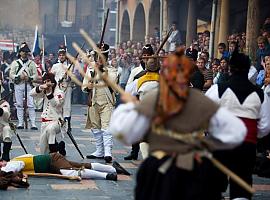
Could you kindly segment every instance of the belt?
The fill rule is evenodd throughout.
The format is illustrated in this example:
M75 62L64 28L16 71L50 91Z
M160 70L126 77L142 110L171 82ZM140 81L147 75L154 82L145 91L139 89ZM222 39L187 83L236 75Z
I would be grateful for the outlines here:
M47 118L42 118L41 121L44 122L49 122L54 120L45 119Z

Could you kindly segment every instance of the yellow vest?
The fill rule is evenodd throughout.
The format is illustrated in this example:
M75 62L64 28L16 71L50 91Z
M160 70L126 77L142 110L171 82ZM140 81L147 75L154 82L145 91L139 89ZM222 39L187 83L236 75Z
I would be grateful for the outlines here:
M14 161L22 161L26 164L25 165L22 171L25 172L33 173L35 172L34 169L34 162L33 160L34 156L27 156L23 157L17 157L11 160Z
M147 72L147 73L138 79L137 87L138 91L139 89L142 85L144 83L150 81L157 81L158 83L159 79L159 74L156 72Z

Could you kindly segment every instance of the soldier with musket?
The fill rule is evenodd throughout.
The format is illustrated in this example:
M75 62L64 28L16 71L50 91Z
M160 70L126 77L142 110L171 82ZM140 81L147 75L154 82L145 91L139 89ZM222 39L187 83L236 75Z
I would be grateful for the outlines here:
M23 126L24 122L24 120L27 125L27 121L26 108L28 108L29 116L31 124L31 129L33 130L37 130L37 128L35 122L36 115L35 110L33 96L32 98L29 94L32 88L32 81L35 81L37 78L37 66L32 60L28 59L28 55L30 51L29 47L28 46L25 42L23 42L20 47L19 52L19 59L16 60L12 62L10 72L10 77L13 81L15 85L14 84L15 91L16 105L18 121L18 125L17 128L19 129L28 128ZM27 102L27 105L23 105L23 101L25 97L25 102Z
M111 114L114 108L115 102L115 95L113 90L109 86L104 86L104 82L101 80L97 80L93 81L88 79L87 77L97 78L97 73L94 72L93 66L88 66L87 73L88 76L84 77L82 90L85 92L89 92L90 97L89 100L89 104L88 117L86 127L91 128L95 139L96 139L96 151L86 157L89 159L94 159L98 158L103 159L109 164L112 160L112 149L113 143L112 134L107 130L109 125ZM106 60L106 66L103 65L101 60L95 51L95 61L92 65L96 65L102 72L106 72L112 81L116 82L117 76L117 69L108 64L107 60L109 51L109 45L102 43L100 49Z
M55 79L57 83L57 84L61 84L65 92L65 96L63 110L63 115L66 122L67 120L68 126L68 128L71 129L71 105L72 91L72 87L71 80L67 75L66 71L68 70L68 61L66 57L66 46L62 45L59 46L58 55L58 61L52 67L50 71L52 73L55 75Z

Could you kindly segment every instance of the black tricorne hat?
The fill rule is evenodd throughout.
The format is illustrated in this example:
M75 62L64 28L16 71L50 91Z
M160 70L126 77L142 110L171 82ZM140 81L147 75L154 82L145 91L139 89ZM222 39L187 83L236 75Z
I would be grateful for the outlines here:
M147 45L143 46L142 50L142 54L145 55L146 55L150 56L154 54L154 51L151 45L152 44L145 44Z
M100 46L100 44L96 44L96 46L100 49L102 54L103 54L107 61L108 58L110 46L107 44L103 42L101 45L101 49ZM96 51L93 51L96 53L94 54L95 60L97 60L98 55Z
M61 44L60 46L59 44L58 54L63 53L65 54L67 50L66 46Z
M24 52L28 53L31 52L26 42L22 42L19 49L19 52Z

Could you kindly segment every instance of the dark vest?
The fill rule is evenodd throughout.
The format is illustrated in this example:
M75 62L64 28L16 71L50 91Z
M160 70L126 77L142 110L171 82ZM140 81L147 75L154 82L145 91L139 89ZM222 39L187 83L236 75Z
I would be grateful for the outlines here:
M166 129L174 131L180 134L187 134L192 133L197 131L206 130L208 127L209 122L211 118L216 112L218 110L219 106L211 100L205 96L198 90L194 89L190 89L188 98L184 107L180 113L175 115L166 121L163 126ZM177 152L182 153L188 152L195 148L190 145L187 145L174 139L167 136L159 135L156 134L151 131L149 131L146 138L150 145L150 152L158 150L162 150L168 153L173 153ZM155 110L158 97L158 89L153 91L149 92L137 107L137 110L148 117L152 118L155 114Z

